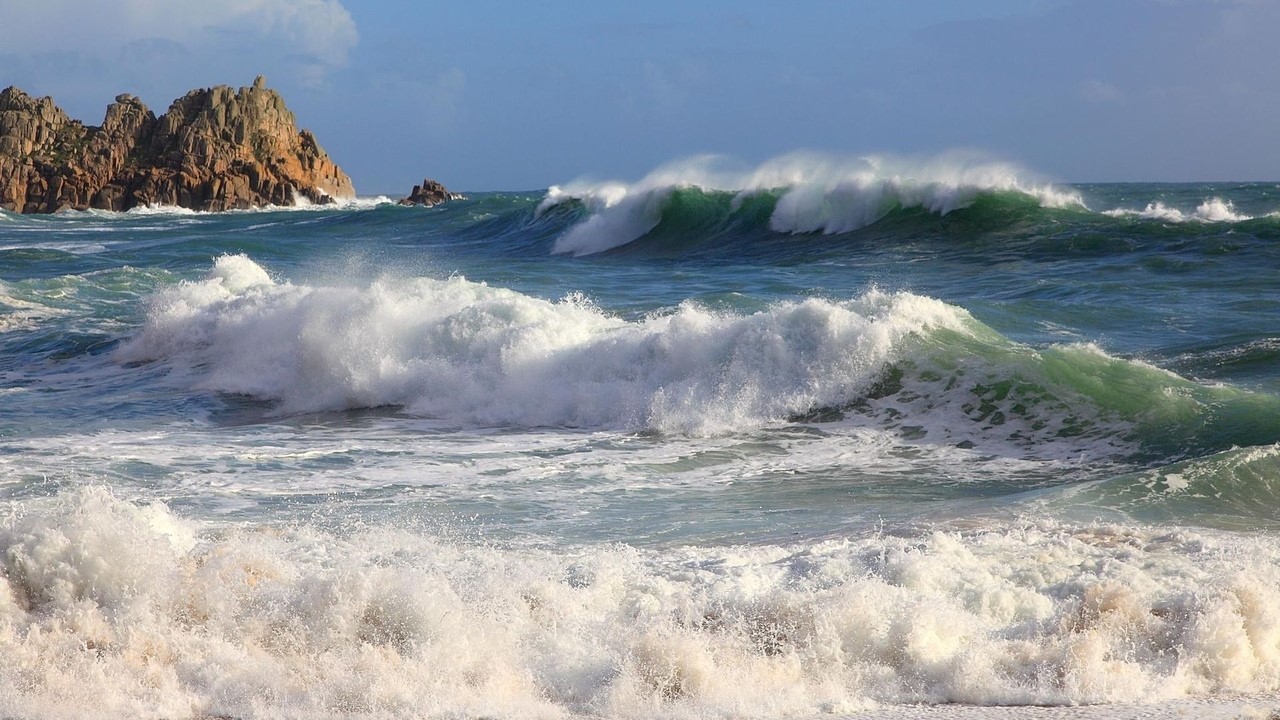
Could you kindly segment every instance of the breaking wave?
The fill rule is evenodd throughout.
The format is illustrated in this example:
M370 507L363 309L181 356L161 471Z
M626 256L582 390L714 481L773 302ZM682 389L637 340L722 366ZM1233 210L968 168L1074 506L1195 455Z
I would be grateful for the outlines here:
M791 154L750 169L737 168L726 158L707 156L670 163L633 183L580 181L550 187L534 212L534 219L556 226L551 252L581 256L627 248L673 255L696 247L703 252L738 252L743 246L783 236L861 234L887 240L960 240L988 238L997 242L1020 236L1054 238L1063 233L1113 232L1122 221L1125 236L1166 241L1161 225L1197 223L1209 233L1214 226L1250 223L1267 235L1275 233L1280 212L1256 207L1245 213L1230 200L1214 195L1195 202L1185 197L1152 200L1138 208L1119 207L1094 213L1085 202L1094 186L1055 186L1014 165L972 154L951 153L923 160L876 157L843 160L814 154ZM1182 187L1147 186L1157 196L1182 194ZM1113 203L1105 189L1092 202Z
M941 216L969 206L985 195L1007 195L1027 198L1044 207L1084 206L1079 194L1025 179L1027 174L1016 167L974 156L955 153L928 160L912 161L883 157L843 160L804 154L787 155L747 171L727 169L724 158L705 157L672 163L631 184L579 182L550 188L538 211L571 201L581 202L589 213L586 219L570 229L556 241L554 252L581 255L601 252L633 242L663 223L668 204L684 190L695 189L709 196L725 196L729 213L737 213L757 196L770 196L773 206L767 217L767 230L779 233L846 233L871 225L894 211L918 209Z
M552 302L458 278L379 279L366 286L332 287L279 283L249 257L220 257L206 279L170 287L151 297L146 325L115 353L120 362L165 361L197 387L273 401L280 413L396 406L409 412L464 425L529 427L551 426L714 435L788 422L875 423L922 443L959 445L1012 454L1149 454L1163 458L1280 441L1280 398L1224 386L1202 385L1141 362L1116 358L1091 345L1057 345L1039 349L1011 342L957 307L920 295L872 290L855 299L786 301L752 313L720 312L690 302L632 322L610 315L578 295Z

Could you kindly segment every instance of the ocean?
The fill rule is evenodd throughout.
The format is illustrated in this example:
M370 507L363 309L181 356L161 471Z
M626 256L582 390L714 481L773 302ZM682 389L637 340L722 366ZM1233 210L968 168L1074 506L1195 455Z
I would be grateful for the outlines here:
M1265 717L1280 700L1280 183L1072 184L1044 182L1009 164L956 156L917 160L790 155L753 167L714 158L680 160L631 183L577 181L529 192L476 192L436 208L400 207L381 197L334 205L206 214L167 208L0 218L0 716L18 718L723 718L830 717Z

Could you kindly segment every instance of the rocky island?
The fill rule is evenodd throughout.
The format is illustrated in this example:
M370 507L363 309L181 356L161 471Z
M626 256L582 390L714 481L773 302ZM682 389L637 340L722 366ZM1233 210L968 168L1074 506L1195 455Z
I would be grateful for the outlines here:
M211 212L267 205L293 205L300 202L323 203L355 196L352 180L332 161L309 130L300 130L280 95L259 76L251 86L234 90L226 85L192 91L177 100L158 118L141 101L129 94L119 95L107 109L102 125L95 128L71 119L49 97L35 98L12 86L0 92L0 208L23 213L50 213L68 209L127 210L136 206L169 205Z
M415 185L408 196L400 200L398 204L405 206L420 206L431 207L452 200L464 199L463 195L449 191L442 183L425 177L421 185Z

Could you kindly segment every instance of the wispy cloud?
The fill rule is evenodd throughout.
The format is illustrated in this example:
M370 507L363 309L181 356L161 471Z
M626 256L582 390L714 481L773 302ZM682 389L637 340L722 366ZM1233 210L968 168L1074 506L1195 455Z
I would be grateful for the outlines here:
M340 0L99 0L0 0L0 15L8 28L22 28L23 32L5 33L5 52L16 55L69 52L110 58L125 47L145 47L147 42L162 41L177 44L200 55L242 51L246 43L255 46L276 57L306 58L299 66L314 73L345 65L359 38L355 22ZM49 18L74 18L74 22L49 23Z

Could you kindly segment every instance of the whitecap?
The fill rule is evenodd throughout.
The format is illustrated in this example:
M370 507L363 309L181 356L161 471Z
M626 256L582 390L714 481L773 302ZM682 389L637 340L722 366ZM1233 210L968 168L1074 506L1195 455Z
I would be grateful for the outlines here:
M1225 222L1241 222L1254 219L1250 216L1238 213L1231 201L1216 197L1205 199L1194 211L1184 212L1176 208L1168 206L1161 201L1149 202L1143 210L1136 210L1121 208L1104 211L1103 214L1114 217L1131 217L1177 223L1196 221L1212 223Z

